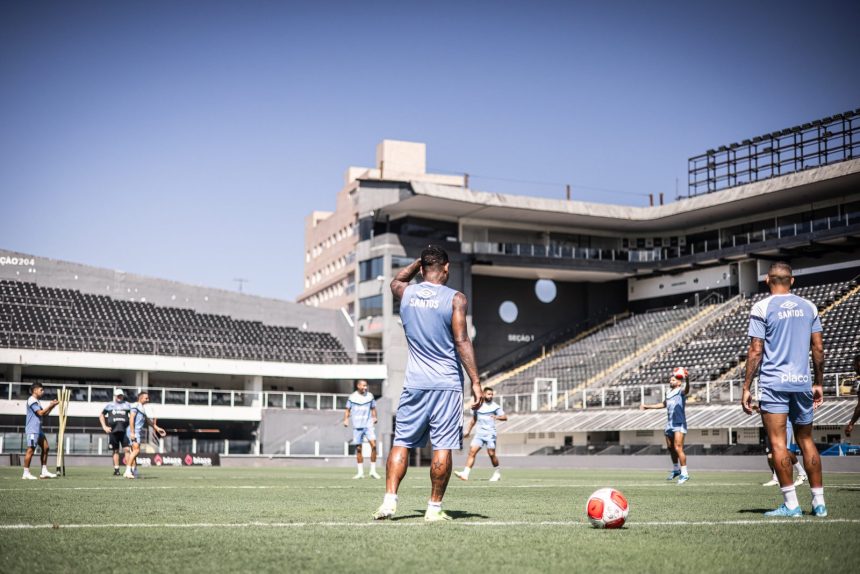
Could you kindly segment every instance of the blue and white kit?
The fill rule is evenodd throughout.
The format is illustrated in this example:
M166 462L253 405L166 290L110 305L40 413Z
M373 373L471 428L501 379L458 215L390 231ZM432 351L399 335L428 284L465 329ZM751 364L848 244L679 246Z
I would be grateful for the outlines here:
M400 313L408 344L408 355L404 386L396 416L394 445L410 448L425 446L429 437L433 449L462 449L463 375L451 328L453 309L453 299L457 292L443 285L424 282L407 286L402 297Z
M349 397L347 401L347 407L349 410L351 423L353 430L353 444L360 444L365 440L372 441L376 441L372 412L376 407L376 403L373 395L369 392L362 394L355 390Z
M134 431L135 435L133 440L131 436L131 426L128 427L127 434L130 442L140 444L142 440L142 435L145 428L148 417L145 406L136 401L131 407L131 413L135 414L134 423Z
M43 409L40 403L35 397L30 396L27 401L27 405L25 427L26 442L28 448L35 448L45 436L42 427L42 417L37 413Z
M749 336L762 339L764 349L759 377L760 407L763 412L775 414L787 414L790 421L797 426L811 424L813 418L812 379L809 362L810 340L812 334L822 330L817 308L812 302L792 294L770 295L754 305L750 314Z
M495 449L497 434L495 416L505 416L504 412L500 406L494 402L482 404L475 414L477 430L474 437L471 442L471 446L480 448Z
M673 437L675 432L687 433L687 425L685 412L686 402L686 395L683 391L683 387L677 387L670 390L666 395L665 401L668 419L665 431L666 436Z

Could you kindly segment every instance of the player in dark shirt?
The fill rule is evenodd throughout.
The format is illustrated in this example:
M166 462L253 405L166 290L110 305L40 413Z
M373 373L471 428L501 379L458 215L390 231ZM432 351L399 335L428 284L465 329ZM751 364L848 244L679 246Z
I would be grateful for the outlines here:
M129 413L132 407L125 399L123 390L117 387L114 391L114 400L105 406L99 417L102 428L109 436L109 444L113 454L114 476L121 476L120 467L119 451L121 446L127 458L129 450L129 440L126 432L129 424Z

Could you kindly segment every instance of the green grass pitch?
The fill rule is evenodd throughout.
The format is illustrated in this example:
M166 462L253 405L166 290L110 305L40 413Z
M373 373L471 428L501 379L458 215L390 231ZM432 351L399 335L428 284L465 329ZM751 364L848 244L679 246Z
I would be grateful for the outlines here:
M488 483L489 470L478 466L467 484L452 477L444 507L456 519L450 523L424 524L422 518L429 490L427 468L411 469L401 489L397 520L373 524L369 516L382 500L383 480L350 480L353 469L309 469L161 468L144 470L144 479L132 481L111 477L111 468L71 468L65 479L21 481L19 469L0 468L0 572L303 572L661 572L855 572L860 531L860 474L825 474L829 518L765 519L760 513L781 503L779 488L759 486L768 473L694 472L691 482L680 486L665 481L663 472L546 470L506 470L500 483ZM587 525L584 509L588 494L604 485L618 488L630 499L631 511L626 528L615 531L596 530ZM807 485L799 489L802 507L808 512L812 498Z

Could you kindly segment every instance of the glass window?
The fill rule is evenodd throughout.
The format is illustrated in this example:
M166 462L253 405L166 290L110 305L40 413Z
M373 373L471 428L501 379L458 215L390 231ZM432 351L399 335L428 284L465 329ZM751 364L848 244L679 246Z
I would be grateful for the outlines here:
M382 295L376 295L374 296L366 297L359 300L360 311L359 318L363 318L371 316L381 316L383 311L383 300Z
M383 256L359 262L359 281L365 281L374 280L379 276L383 275Z

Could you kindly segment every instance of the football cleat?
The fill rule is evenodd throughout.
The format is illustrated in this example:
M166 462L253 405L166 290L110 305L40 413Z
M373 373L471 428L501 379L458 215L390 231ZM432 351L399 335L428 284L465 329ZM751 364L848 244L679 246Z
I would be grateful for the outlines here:
M684 483L690 480L690 476L688 475L681 474L678 479L677 484L679 485Z
M823 503L822 505L818 505L813 507L812 514L817 517L825 517L828 515L826 507Z
M680 470L671 470L666 480L671 481L680 476L681 476L681 474Z
M396 505L389 505L383 504L374 512L372 516L373 520L384 520L393 517L396 512Z
M802 517L802 511L800 506L793 509L789 509L785 504L783 504L775 510L769 511L764 513L764 516L771 517Z
M452 517L447 514L444 511L441 510L437 511L428 511L425 513L424 522L444 522L453 520Z
M30 473L29 472L22 474L22 479L27 480L38 480L38 478Z
M124 478L129 479L135 479L135 476L133 472L129 470L127 470L123 475Z
M55 474L50 472L45 469L41 471L39 478L46 479L50 479L55 478L58 476Z
M364 474L362 473L358 473L351 478L354 480L358 479L362 479L364 478Z
M794 483L794 486L799 486L803 484L808 481L808 476L805 474L799 474Z
M489 482L495 482L500 481L501 477L500 473L498 472L494 472L494 473L489 480Z
M374 479L381 479L381 477L378 473L374 471L370 471L369 476Z
M468 481L468 475L464 473L459 471L454 471L455 476L464 481Z
M762 483L762 486L777 486L779 485L779 481L775 478L770 478L772 479L764 483Z
M120 472L119 468L115 468L113 472L113 476L121 476L121 472Z

